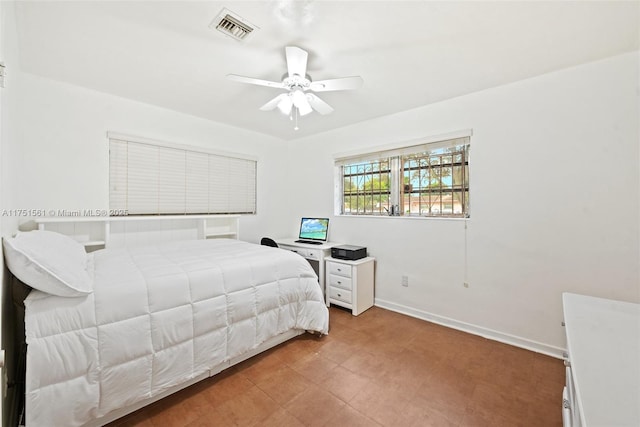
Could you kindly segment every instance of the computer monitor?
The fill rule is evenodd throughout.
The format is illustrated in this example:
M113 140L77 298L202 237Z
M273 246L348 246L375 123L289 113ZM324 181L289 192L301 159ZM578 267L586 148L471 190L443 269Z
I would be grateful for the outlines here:
M312 218L302 217L299 234L299 241L306 242L321 243L327 241L329 220L328 218Z

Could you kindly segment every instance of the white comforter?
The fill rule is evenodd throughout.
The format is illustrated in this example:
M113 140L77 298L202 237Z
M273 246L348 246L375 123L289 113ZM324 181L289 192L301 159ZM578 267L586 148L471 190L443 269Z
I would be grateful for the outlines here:
M328 314L315 273L301 256L288 251L231 240L200 240L134 249L111 249L94 252L89 261L94 277L94 292L87 297L73 298L57 297L33 290L26 300L26 337L28 346L26 384L26 426L77 426L117 409L156 395L169 388L189 380L234 357L254 348L269 338L294 328L328 333Z

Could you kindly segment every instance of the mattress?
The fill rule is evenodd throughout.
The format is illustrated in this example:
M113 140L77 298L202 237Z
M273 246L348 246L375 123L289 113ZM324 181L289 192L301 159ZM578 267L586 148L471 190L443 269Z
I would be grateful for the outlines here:
M87 296L71 298L54 296L35 290L25 299L25 321L27 346L26 391L26 426L54 425L79 426L118 409L152 397L210 371L214 367L255 348L268 339L293 329L328 333L328 312L315 272L302 257L289 251L225 239L180 242L140 248L105 249L90 254L89 269L93 277L94 291Z

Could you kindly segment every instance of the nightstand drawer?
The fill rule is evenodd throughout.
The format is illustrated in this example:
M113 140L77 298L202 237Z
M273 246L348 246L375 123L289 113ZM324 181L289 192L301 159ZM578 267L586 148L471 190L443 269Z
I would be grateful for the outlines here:
M333 262L327 262L327 265L329 274L342 276L345 277L351 277L352 273L351 270L352 270L351 266L339 263Z
M333 299L347 303L351 304L352 300L352 295L351 291L339 288L331 287L330 288L329 295L331 299Z
M329 285L335 287L341 288L347 290L352 290L352 282L351 278L346 277L342 276L338 276L331 274L329 274Z

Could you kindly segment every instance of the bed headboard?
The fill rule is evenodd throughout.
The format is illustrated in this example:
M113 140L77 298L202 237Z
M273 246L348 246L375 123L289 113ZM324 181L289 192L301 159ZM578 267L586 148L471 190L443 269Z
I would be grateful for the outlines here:
M88 251L110 247L134 247L170 241L218 238L239 238L239 215L168 215L164 216L125 216L103 217L48 217L35 219L38 229L54 231L70 236L84 245Z

